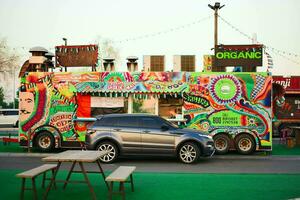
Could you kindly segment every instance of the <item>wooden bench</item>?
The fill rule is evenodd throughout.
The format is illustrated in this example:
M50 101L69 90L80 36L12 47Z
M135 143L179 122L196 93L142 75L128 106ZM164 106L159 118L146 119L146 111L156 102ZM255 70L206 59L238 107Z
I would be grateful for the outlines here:
M107 176L105 180L109 183L109 199L112 199L112 195L115 194L120 194L122 195L122 199L125 199L125 192L124 183L131 183L131 188L133 193L134 191L133 177L132 175L134 171L137 168L134 166L120 166L108 176ZM119 192L113 192L113 186L114 182L119 182ZM127 180L129 176L131 180L127 181Z
M51 180L53 178L54 172L57 166L56 164L45 164L40 166L23 172L16 175L17 177L22 178L22 184L20 200L24 198L24 191L27 190L33 190L34 194L34 199L37 199L37 194L35 182L35 179L38 175L43 174L42 186L44 189L45 185L45 181L47 180ZM25 188L25 182L26 178L30 178L32 181L32 188ZM52 176L51 178L47 178L46 176L46 172L51 170L52 172ZM55 187L56 187L55 183L54 186Z

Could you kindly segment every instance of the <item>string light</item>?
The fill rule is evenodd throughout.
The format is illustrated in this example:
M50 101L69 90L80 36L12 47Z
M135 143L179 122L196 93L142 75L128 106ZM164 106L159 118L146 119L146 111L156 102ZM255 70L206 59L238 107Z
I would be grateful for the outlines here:
M265 48L282 57L290 61L299 65L300 65L300 62L294 60L282 54L278 51L274 50L274 48L272 48L265 46Z
M120 40L114 41L114 43L121 43L133 41L157 36L173 32L181 30L189 27L200 23L209 19L213 17L212 16L208 16L193 22L183 25L182 25L175 27L167 29L167 30L155 32L154 33L142 35L130 38L128 38Z

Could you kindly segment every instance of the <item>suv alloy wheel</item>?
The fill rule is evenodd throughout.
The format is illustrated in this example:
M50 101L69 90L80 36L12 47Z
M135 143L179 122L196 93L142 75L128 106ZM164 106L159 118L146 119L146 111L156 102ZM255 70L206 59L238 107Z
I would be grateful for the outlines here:
M180 159L183 163L187 163L188 164L193 163L197 161L200 155L200 151L199 147L195 144L191 142L186 142L188 143L184 143L180 148L178 152L178 155Z
M111 163L115 161L117 159L118 155L118 150L116 146L116 145L111 142L107 141L103 141L105 142L102 142L98 145L97 150L102 151L106 151L107 153L106 155L100 158L100 160L104 163Z

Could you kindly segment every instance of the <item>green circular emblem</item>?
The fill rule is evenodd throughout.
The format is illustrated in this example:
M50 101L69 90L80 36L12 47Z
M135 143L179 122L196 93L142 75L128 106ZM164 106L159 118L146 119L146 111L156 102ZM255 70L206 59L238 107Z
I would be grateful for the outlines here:
M218 81L217 82L215 86L215 91L219 98L223 100L228 100L232 99L235 95L237 90L237 88L235 84L232 80L228 79L222 79Z

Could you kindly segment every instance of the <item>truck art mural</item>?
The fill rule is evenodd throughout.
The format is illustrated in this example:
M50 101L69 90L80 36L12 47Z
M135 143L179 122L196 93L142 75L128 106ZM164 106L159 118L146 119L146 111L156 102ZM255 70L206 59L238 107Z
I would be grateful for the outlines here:
M272 143L271 122L271 77L266 73L209 73L187 72L97 72L76 73L72 72L30 72L21 78L20 95L20 144L26 146L29 138L32 146L36 146L43 150L64 147L79 147L84 142L87 122L76 119L91 119L91 97L118 97L147 98L151 96L157 98L183 98L182 115L186 122L183 126L200 130L213 136L218 153L225 153L231 148L237 149L240 153L247 154L255 150L271 150Z

